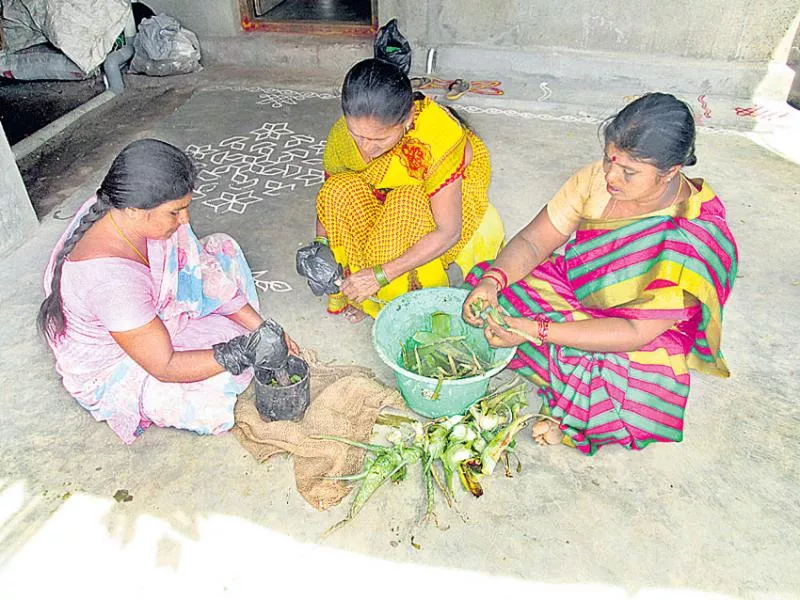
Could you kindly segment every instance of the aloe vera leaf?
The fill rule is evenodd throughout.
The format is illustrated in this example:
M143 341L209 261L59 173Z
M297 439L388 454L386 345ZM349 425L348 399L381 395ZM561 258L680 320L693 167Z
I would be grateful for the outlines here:
M439 397L442 387L444 378L440 375L438 379L438 382L436 387L430 399L431 401L435 401L439 399Z
M468 363L472 361L469 352L464 349L468 347L462 342L458 343L446 343L438 345L436 349L440 352L447 363L450 364L450 360L449 356L452 356L453 360L460 363Z
M311 439L333 441L360 448L375 453L382 453L391 449L392 447L375 444L360 442L339 436L325 435L312 435L308 437Z
M375 491L388 481L407 464L396 452L387 452L376 458L367 475L363 480L350 507L347 517L334 525L322 535L326 537L352 520L360 511Z
M484 300L479 298L470 303L470 310L474 318L478 318L482 316Z
M462 484L474 497L478 498L483 495L483 489L479 481L482 476L480 469L480 461L476 459L471 459L466 461L461 462L458 467L458 472L459 478Z
M419 331L409 338L420 345L426 345L435 344L444 338L437 333L432 332L428 331Z
M439 362L433 354L425 354L425 368L420 370L422 375L429 377L436 377L437 370L439 366Z
M407 475L407 465L403 465L401 468L395 471L391 478L393 482L397 483L404 480Z
M496 323L502 327L507 327L507 324L501 312L495 307L490 305L484 312L484 314L492 318Z
M513 412L511 407L522 407L527 406L525 394L527 388L526 383L522 382L511 387L496 391L491 394L484 397L480 403L481 409L484 415L497 416L505 416L509 411Z
M475 367L479 370L483 369L482 368L481 362L479 360L475 352L470 349L472 361Z
M434 510L435 503L433 474L432 470L433 466L433 460L431 457L427 457L423 467L422 473L426 492L426 513L423 519L432 518L438 523Z
M435 312L431 314L431 332L442 337L450 336L451 326L451 315L443 312Z
M401 340L400 344L401 348L401 354L402 366L407 369L409 369L411 365L410 365L408 352L407 352L405 344Z
M339 481L358 481L363 479L367 477L368 471L366 470L359 473L353 475L333 476L327 476L323 477L323 479Z
M398 427L402 424L407 423L416 423L420 421L412 417L382 412L376 416L376 424L381 425L394 427Z
M449 336L445 337L439 336L430 332L417 332L412 339L419 342L421 347L437 346L439 345L456 343L465 339L464 335L456 336Z
M446 352L449 364L451 368L453 377L458 375L458 373L456 367L455 361L454 361L452 353L448 352Z
M501 430L487 446L481 454L481 469L482 473L487 475L492 473L497 462L502 454L507 448L514 438L527 424L535 415L528 414L522 417L518 417L511 422L508 426Z

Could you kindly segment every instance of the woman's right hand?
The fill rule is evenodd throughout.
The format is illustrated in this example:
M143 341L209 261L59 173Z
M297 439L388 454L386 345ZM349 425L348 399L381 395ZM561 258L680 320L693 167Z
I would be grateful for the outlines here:
M498 301L498 285L491 277L480 280L463 304L462 313L463 320L473 327L484 327L484 320L480 315L485 309L491 306L499 310Z
M254 366L272 369L280 367L284 364L288 354L299 354L299 347L277 322L270 318L266 318L253 332L238 336L226 342L216 344L212 347L215 360L224 368L235 375L240 374L244 369Z
M289 354L300 357L301 351L299 346L296 341L292 338L286 333L284 333L284 338L286 342L288 349Z

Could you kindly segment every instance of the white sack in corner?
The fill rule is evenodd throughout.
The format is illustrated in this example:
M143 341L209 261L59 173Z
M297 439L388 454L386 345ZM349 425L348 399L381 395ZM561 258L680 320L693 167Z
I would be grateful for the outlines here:
M0 0L2 7L2 20L7 52L13 52L47 41L60 50L87 74L102 63L119 35L123 31L130 4L128 0Z

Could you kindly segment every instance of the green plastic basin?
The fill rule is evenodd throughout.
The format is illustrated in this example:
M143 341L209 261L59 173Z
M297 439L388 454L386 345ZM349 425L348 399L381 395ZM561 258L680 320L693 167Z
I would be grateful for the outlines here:
M492 349L485 340L482 330L468 325L461 319L462 305L468 295L468 290L452 288L428 288L407 293L389 302L378 315L372 329L373 344L379 356L394 372L398 387L408 407L425 417L434 418L464 414L472 404L485 394L491 377L504 369L515 353L516 348L506 348ZM401 343L418 331L430 328L430 315L437 311L457 316L452 321L452 335L467 335L467 341L477 353L489 358L496 365L482 375L453 380L443 380L437 400L431 400L439 383L437 379L418 375L402 367Z

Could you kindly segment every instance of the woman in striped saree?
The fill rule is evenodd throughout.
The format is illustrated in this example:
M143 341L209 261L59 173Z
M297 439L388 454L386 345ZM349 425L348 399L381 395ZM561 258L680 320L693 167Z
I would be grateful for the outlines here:
M705 181L685 177L680 168L695 164L693 116L686 104L667 94L652 93L629 104L604 127L604 159L586 167L573 176L539 214L502 251L495 262L478 264L466 278L474 288L464 305L464 319L474 326L484 326L488 342L495 347L519 346L511 367L538 385L544 409L553 417L534 428L534 437L541 443L567 443L590 455L605 444L619 444L629 449L641 449L652 442L682 440L684 410L690 386L689 368L724 377L729 375L721 350L722 312L737 272L737 247L725 220L725 207ZM484 311L476 314L477 305L499 307L507 316L503 327ZM569 240L563 255L552 253Z

